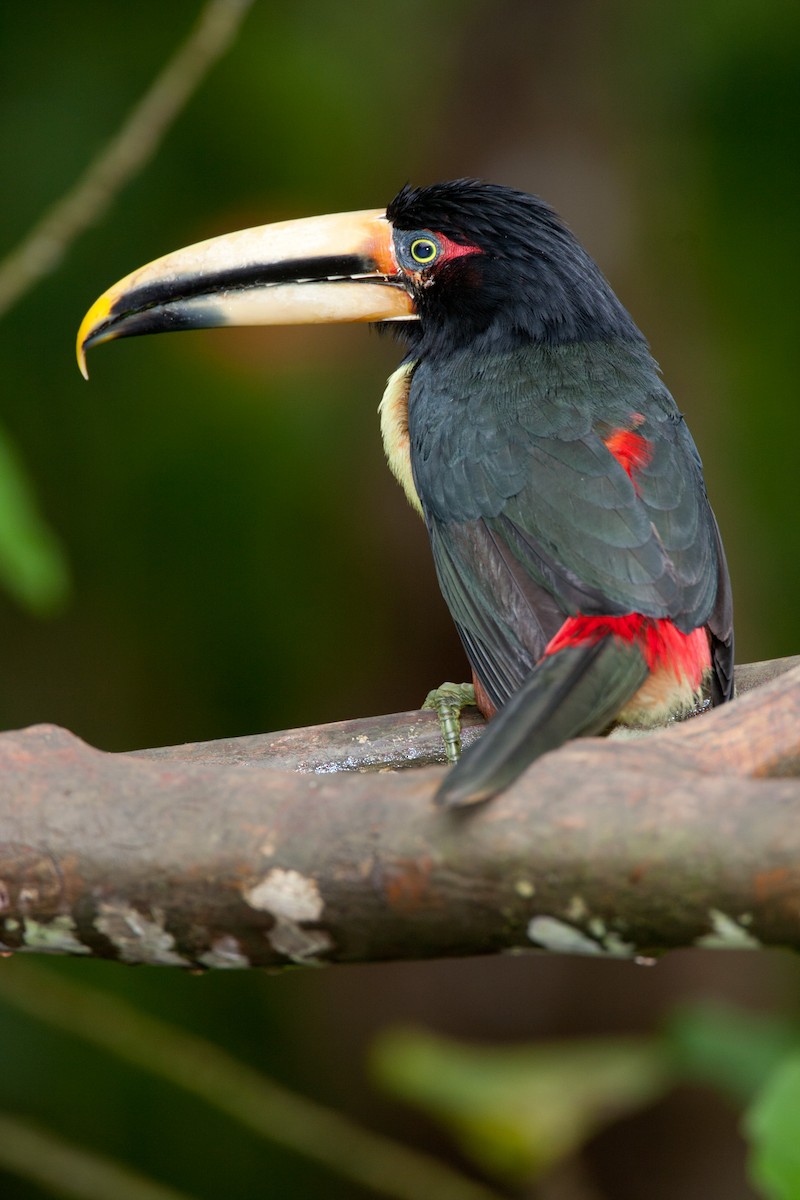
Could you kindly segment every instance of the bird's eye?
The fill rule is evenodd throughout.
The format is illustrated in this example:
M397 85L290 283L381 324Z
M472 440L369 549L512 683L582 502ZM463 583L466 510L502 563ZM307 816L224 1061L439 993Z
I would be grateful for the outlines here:
M436 242L430 237L417 237L411 241L409 248L411 256L415 263L424 266L430 265L437 257L439 253L439 248Z
M395 231L394 238L394 244L398 262L403 269L415 273L434 264L442 255L443 248L439 240L435 235L423 230L410 231Z

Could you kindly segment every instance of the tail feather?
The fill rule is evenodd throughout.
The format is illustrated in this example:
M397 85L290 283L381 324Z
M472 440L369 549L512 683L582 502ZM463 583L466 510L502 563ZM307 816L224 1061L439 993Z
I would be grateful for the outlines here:
M445 806L460 806L487 800L513 782L535 759L573 737L601 733L647 678L648 666L638 645L611 635L578 645L570 645L540 660L518 692L502 707L482 738L463 755L439 789L435 800Z

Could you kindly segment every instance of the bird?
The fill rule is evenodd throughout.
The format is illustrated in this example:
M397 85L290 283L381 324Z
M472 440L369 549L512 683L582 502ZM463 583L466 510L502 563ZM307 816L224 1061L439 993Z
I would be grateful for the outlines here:
M359 321L390 327L406 345L380 403L380 424L389 467L426 525L440 587L470 663L474 691L459 692L455 714L441 702L443 732L452 745L459 706L472 698L489 723L483 736L461 754L436 791L437 803L456 808L489 800L510 786L533 761L575 737L601 734L618 724L650 728L733 697L733 603L725 554L694 441L641 332L584 246L543 199L519 190L470 178L424 186L405 185L385 208L294 219L222 235L147 263L111 287L89 309L78 332L77 360L86 375L86 349L114 338L214 326Z

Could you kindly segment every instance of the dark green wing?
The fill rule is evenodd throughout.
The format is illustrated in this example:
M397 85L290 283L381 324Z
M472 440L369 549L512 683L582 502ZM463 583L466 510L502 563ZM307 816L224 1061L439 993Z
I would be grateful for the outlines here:
M547 349L531 348L477 364L474 356L453 357L450 371L428 372L423 361L415 369L408 402L413 476L427 520L440 584L475 671L496 704L503 703L520 685L567 614L620 615L631 612L670 619L684 632L715 620L720 645L730 643L730 606L727 576L714 517L707 500L699 457L685 424L643 343L591 343ZM633 430L648 441L649 458L632 480L604 443L618 430Z

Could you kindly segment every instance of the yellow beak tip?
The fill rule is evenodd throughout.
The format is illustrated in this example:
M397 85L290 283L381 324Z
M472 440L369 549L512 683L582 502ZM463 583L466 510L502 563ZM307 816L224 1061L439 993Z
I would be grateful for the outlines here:
M115 298L115 290L111 289L100 297L91 307L86 314L78 331L76 343L76 354L78 366L84 378L88 380L89 376L86 361L86 353L87 345L112 337L114 333L101 337L97 336L101 325L108 317Z

